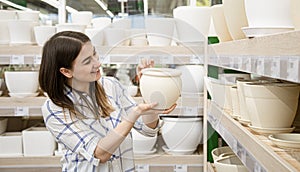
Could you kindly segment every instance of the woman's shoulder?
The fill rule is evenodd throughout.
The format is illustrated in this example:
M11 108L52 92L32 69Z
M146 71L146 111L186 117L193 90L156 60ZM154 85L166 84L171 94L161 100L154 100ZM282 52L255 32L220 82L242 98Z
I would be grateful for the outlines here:
M110 87L110 88L114 87L119 86L121 85L118 79L114 77L108 76L104 76L99 79L100 84L104 87Z

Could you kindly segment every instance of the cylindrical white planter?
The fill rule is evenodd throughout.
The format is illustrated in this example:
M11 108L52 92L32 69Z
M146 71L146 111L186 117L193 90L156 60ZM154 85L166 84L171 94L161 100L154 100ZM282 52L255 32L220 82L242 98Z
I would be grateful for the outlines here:
M0 157L6 157L10 156L11 157L18 156L22 156L23 154L22 136L22 133L20 132L7 132L1 135L0 136Z
M180 77L181 73L181 71L175 69L165 68L149 68L142 70L142 74L143 74L140 81L140 90L143 98L146 103L151 103L156 102L159 104L153 108L155 109L166 109L170 108L173 104L175 104L180 95L182 86L182 82Z
M39 16L40 12L38 11L17 11L17 16L18 20L28 20L39 23Z

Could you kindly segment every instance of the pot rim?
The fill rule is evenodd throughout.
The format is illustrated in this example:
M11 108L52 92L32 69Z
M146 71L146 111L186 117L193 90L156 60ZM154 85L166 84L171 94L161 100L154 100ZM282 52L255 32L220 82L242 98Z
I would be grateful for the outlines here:
M177 69L167 68L145 68L147 69L142 69L142 71L141 71L143 75L155 76L170 77L179 76L183 73L181 71Z

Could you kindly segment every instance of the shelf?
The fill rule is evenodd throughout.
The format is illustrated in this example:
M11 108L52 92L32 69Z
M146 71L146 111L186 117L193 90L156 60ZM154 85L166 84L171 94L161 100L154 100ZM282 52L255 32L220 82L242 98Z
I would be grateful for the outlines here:
M241 160L248 169L250 171L258 172L273 171L282 171L280 172L289 171L287 172L295 171L295 172L300 170L300 163L293 155L293 151L290 152L276 147L268 140L267 136L259 135L252 132L249 128L242 125L220 109L213 101L208 108L208 120L216 131L217 131L236 154Z
M167 47L149 46L140 47L132 46L127 46L109 47L107 46L95 47L98 52L102 63L105 64L112 64L110 63L119 64L117 63L126 64L138 64L142 58L150 58L154 60L156 64L203 64L204 48L203 44L198 46L165 46ZM24 45L12 46L2 45L0 48L1 55L0 56L0 64L40 64L41 58L42 47L35 45Z
M215 44L209 46L209 60L208 64L224 68L247 72L274 78L286 80L294 82L300 83L300 31L294 31L285 33L267 36L254 38L250 39L245 39Z
M150 169L150 171L156 171L152 169L165 169L166 167L170 168L186 168L197 169L193 171L198 171L202 169L203 163L203 154L183 155L168 155L162 152L157 153L152 155L143 155L135 156L135 163L138 169L140 169L136 171L141 171L146 169ZM61 170L60 162L61 156L34 157L27 157L21 156L19 157L0 157L0 171L10 170L11 171L15 170L20 171L29 171L35 169L42 169L48 171L57 171Z
M21 116L25 117L28 116L33 117L35 116L40 117L42 116L41 107L44 103L46 101L47 97L41 96L37 96L39 97L16 98L12 97L0 97L0 117L12 117ZM190 95L192 96L186 96L183 98L180 97L177 102L177 106L173 112L172 110L172 114L198 114L202 115L203 113L203 98L200 96ZM143 101L142 97L134 97L135 101L138 103L142 103Z

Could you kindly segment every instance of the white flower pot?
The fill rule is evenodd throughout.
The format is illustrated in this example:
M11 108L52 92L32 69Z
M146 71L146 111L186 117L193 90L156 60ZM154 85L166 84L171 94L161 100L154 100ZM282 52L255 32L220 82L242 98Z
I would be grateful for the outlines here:
M244 0L223 0L223 6L225 19L231 36L234 40L247 38L246 37L241 28L243 27L247 27L248 25L247 17L246 16L245 9Z
M0 20L0 44L9 44L10 42L10 37L8 24L9 20Z
M10 38L10 44L31 44L35 43L34 31L33 30L34 26L37 26L38 24L39 23L28 20L10 20L8 23L9 32Z
M131 29L131 21L132 23L131 19L127 18L114 18L111 25L109 26L113 28L124 29Z
M104 30L104 34L105 44L109 46L128 46L130 42L129 36L127 31L123 29L117 28L105 28Z
M5 74L5 80L7 88L10 93L36 93L38 90L39 85L38 80L38 75L39 75L38 71L5 71L4 76Z
M196 94L204 92L203 91L204 82L203 79L204 73L204 69L203 65L180 65L175 67L182 72L181 78L182 82L182 93L196 93Z
M295 117L298 105L298 101L300 86L295 84L277 83L269 83L265 84L257 83L249 83L244 85L244 92L246 107L248 109L248 113L252 113L250 117L252 126L256 127L265 128L286 128L291 127Z
M180 151L184 152L184 151L192 153L196 150L198 145L200 144L202 137L202 118L198 117L180 116L176 116L178 117L162 117L163 121L164 122L162 127L161 130L162 137L167 146L170 151L175 152L180 152Z
M79 11L77 12L72 12L71 15L71 19L72 23L82 25L91 26L92 16L93 18L93 13L90 11Z
M17 15L17 11L15 10L0 10L0 20L15 20L17 16L16 13Z
M202 41L208 36L211 20L211 11L210 7L205 7L185 6L179 6L173 10L173 17L176 19L180 19L176 21L176 29L178 36L179 40L183 42L189 42Z
M262 0L264 1L258 0L244 0L245 2L245 10L249 27L293 27L293 24L291 16L291 11L290 0Z
M7 132L1 135L0 136L0 157L17 156L22 156L23 154L22 136L22 133L20 132Z
M150 46L167 46L171 45L171 43L173 36L175 25L175 20L172 18L146 18L145 21L145 27L146 29L148 42Z
M96 46L103 46L104 42L104 31L102 29L88 28L86 29L85 30L85 34L90 38L93 45Z
M300 1L298 0L290 0L291 8L291 14L292 20L295 30L300 30L300 9L299 11Z
M223 4L217 4L219 5L214 5L210 8L212 8L212 18L214 25L216 33L220 42L232 41L232 38L228 29L227 23L225 18L224 13Z
M52 156L56 147L56 143L54 138L48 130L44 127L32 127L28 129L22 131L23 141L24 156Z
M157 135L156 135L153 137L146 136L140 133L133 128L131 131L132 135L133 143L133 151L136 153L144 153L151 152L154 148L157 141Z
M219 147L212 150L211 152L214 162L218 159L223 157L226 156L230 155L234 155L234 153L230 147L229 146L225 146L223 147Z
M40 12L38 11L17 11L17 16L18 20L28 20L34 22L39 23L39 16Z
M141 94L143 98L146 103L151 103L156 102L159 104L153 108L155 109L166 109L170 108L173 104L175 104L180 95L182 86L182 82L180 77L181 73L181 71L175 69L165 68L148 68L142 70L142 76L140 80L140 88Z
M218 172L248 172L247 168L245 167L239 158L235 155L229 155L231 156L226 156L222 158L218 159L214 162L215 167L217 171Z
M92 25L94 29L98 29L100 30L105 28L111 25L111 18L105 17L96 17L98 18L93 18L91 22L92 22Z
M34 31L35 39L36 41L39 46L43 46L48 39L56 33L56 27L54 26L36 26L34 27Z

